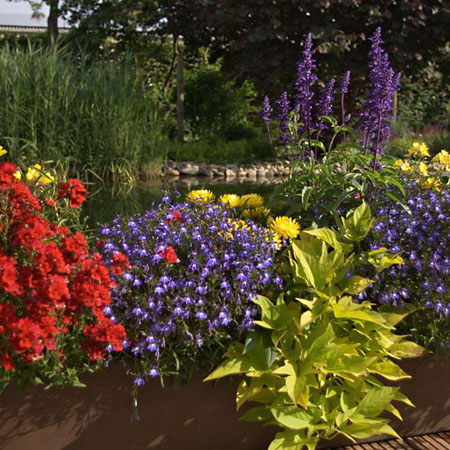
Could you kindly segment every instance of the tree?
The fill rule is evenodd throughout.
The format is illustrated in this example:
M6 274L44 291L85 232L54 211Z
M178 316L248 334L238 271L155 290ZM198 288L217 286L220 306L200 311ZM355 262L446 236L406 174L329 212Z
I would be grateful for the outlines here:
M60 17L59 0L24 0L29 3L33 11L33 17L36 18L43 17L42 8L44 4L49 5L49 13L47 21L47 43L49 47L53 46L56 42L58 38L58 18Z

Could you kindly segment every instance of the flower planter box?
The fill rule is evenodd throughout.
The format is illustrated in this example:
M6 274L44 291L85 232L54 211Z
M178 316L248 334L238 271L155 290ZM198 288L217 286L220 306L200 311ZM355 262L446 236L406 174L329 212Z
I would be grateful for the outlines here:
M222 380L217 383L202 383L201 377L196 377L185 386L175 387L169 384L163 389L156 379L139 389L139 421L132 421L131 380L120 363L116 363L101 373L88 375L84 378L87 388L58 388L46 390L36 386L19 393L14 386L9 386L0 396L0 449L5 450L136 450L147 449L194 450L265 450L277 429L273 427L263 427L259 424L243 422L237 419L242 414L235 411L235 396L237 380ZM402 383L402 390L415 404L417 408L399 406L405 421L392 420L393 427L403 436L440 431L450 429L450 359L427 357L402 363L403 368L414 377ZM342 445L341 441L321 442L321 448Z

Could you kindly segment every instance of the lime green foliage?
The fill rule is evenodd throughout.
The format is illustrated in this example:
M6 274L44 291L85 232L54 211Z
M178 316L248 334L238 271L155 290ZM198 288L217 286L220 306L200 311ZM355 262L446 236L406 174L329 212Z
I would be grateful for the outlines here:
M248 401L262 404L247 411L241 419L275 425L282 428L270 445L269 450L286 450L315 449L320 438L330 439L340 434L352 440L382 433L398 436L388 423L388 419L379 417L384 410L402 418L393 404L393 400L411 404L398 388L384 385L381 379L396 380L410 377L392 360L421 355L424 349L401 336L393 334L396 324L406 315L373 311L370 302L355 303L352 297L366 288L372 281L358 276L348 276L349 272L362 263L370 262L379 270L402 261L400 257L387 254L385 249L369 252L358 257L353 252L355 242L359 242L368 232L372 224L372 218L368 207L363 203L349 219L343 220L341 232L326 228L303 231L299 240L293 241L280 268L288 285L275 303L260 295L256 301L261 311L261 320L255 322L257 327L249 333L245 344L237 343L231 346L225 355L226 359L206 380L241 374L243 378L238 388L236 400L238 409Z

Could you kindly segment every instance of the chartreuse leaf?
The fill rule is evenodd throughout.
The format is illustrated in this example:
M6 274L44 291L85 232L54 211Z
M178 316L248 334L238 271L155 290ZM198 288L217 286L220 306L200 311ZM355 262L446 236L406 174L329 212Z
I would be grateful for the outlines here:
M306 437L305 433L301 433L290 431L278 432L267 450L302 450L306 446L308 450L314 450L316 447L319 438Z
M340 286L342 290L342 293L345 293L353 295L357 295L368 287L374 282L372 280L355 275L350 278L341 281Z
M349 240L353 242L360 242L367 234L371 228L373 224L373 218L370 209L364 201L358 208L356 208L352 216L347 219L343 219L343 227L344 237Z
M245 373L251 369L252 365L247 357L240 359L228 359L221 363L209 376L204 379L204 381L210 381L216 379L222 378L226 376L239 374L241 373Z
M362 439L378 434L388 434L400 438L396 432L388 425L381 419L374 421L363 421L363 419L355 420L355 415L351 419L356 421L349 425L342 425L339 431L354 441L354 438L358 439Z
M384 249L380 249L373 251L369 252L368 257L368 262L379 272L395 264L404 264L404 260L398 255L386 253L380 253L380 250L386 250Z
M392 380L398 380L412 377L402 370L398 365L391 361L387 360L388 361L384 361L378 362L370 366L368 369L371 373L375 373L382 376L387 379Z
M262 321L255 321L256 324L264 328L281 330L287 327L290 323L292 319L291 314L288 307L284 302L274 305L268 298L258 294L258 297L252 301L259 305L261 309Z
M395 397L395 395L399 389L398 387L392 387L385 386L372 389L367 393L359 403L357 407L356 413L366 418L374 418L380 415L386 408Z
M391 328L384 318L383 315L372 310L363 304L357 304L352 301L351 297L342 297L338 303L332 305L332 307L335 317L339 319L352 319L371 322L379 325L383 327Z
M253 378L248 382L247 380L243 380L238 387L236 398L236 408L238 411L244 403L248 401L257 401L260 403L271 403L275 398L274 393L269 389L264 386L273 384L275 388L275 383L268 377L262 377L260 378Z
M393 344L388 350L391 355L398 358L411 358L415 357L422 356L425 352L424 348L413 342L409 341L405 341Z
M273 416L272 415L269 409L263 406L264 407L255 407L245 412L240 418L242 420L253 422L266 421L271 420Z
M306 384L306 377L299 377L295 374L291 374L285 378L285 382L287 393L295 405L301 405L305 410L308 408L309 388Z
M281 425L293 430L299 430L310 427L314 422L314 417L305 411L295 406L290 406L278 405L276 406L268 407L273 416L277 422Z

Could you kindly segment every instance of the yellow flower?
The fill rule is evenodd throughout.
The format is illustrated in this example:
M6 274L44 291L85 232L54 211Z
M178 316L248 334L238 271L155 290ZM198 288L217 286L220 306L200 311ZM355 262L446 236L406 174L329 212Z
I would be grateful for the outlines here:
M213 193L210 190L204 189L200 190L196 190L190 191L187 195L188 200L189 200L195 203L200 203L205 204L213 202L215 198Z
M433 162L437 162L446 165L450 165L450 154L445 150L441 150L432 160Z
M225 194L219 197L219 201L226 205L228 205L231 207L239 207L241 203L240 201L240 197L238 195L234 194Z
M269 208L263 207L259 207L255 208L247 208L243 210L243 218L248 219L252 218L256 219L269 216L270 212Z
M248 194L241 196L241 202L240 206L242 206L246 208L256 208L261 207L264 205L264 201L261 195L252 193L253 194Z
M400 168L403 172L407 173L412 171L413 169L408 161L403 161L399 159L398 159L395 164L395 166Z
M428 149L428 148L425 143L422 143L414 142L412 146L409 150L407 156L410 157L417 156L420 158L429 157L430 155Z
M281 237L278 233L274 232L272 238L273 243L274 241L274 246L276 251L280 250L282 247L282 242L283 242Z
M297 237L300 231L300 226L296 220L285 216L280 217L276 217L272 222L270 226L273 232L285 238L289 238L293 239L293 238Z
M424 176L428 176L428 167L424 162L420 162L419 165L419 169L420 173Z
M0 144L0 156L2 156L6 154L7 152Z
M22 176L22 172L21 174L20 170L17 170L13 175L16 179L20 180Z
M42 168L39 164L35 164L32 168L28 168L26 175L27 182L28 181L32 181L37 180L39 184L48 184L54 181L54 177L48 172L43 173Z
M441 182L439 179L433 177L428 177L422 184L422 186L428 189L434 189L440 192Z

